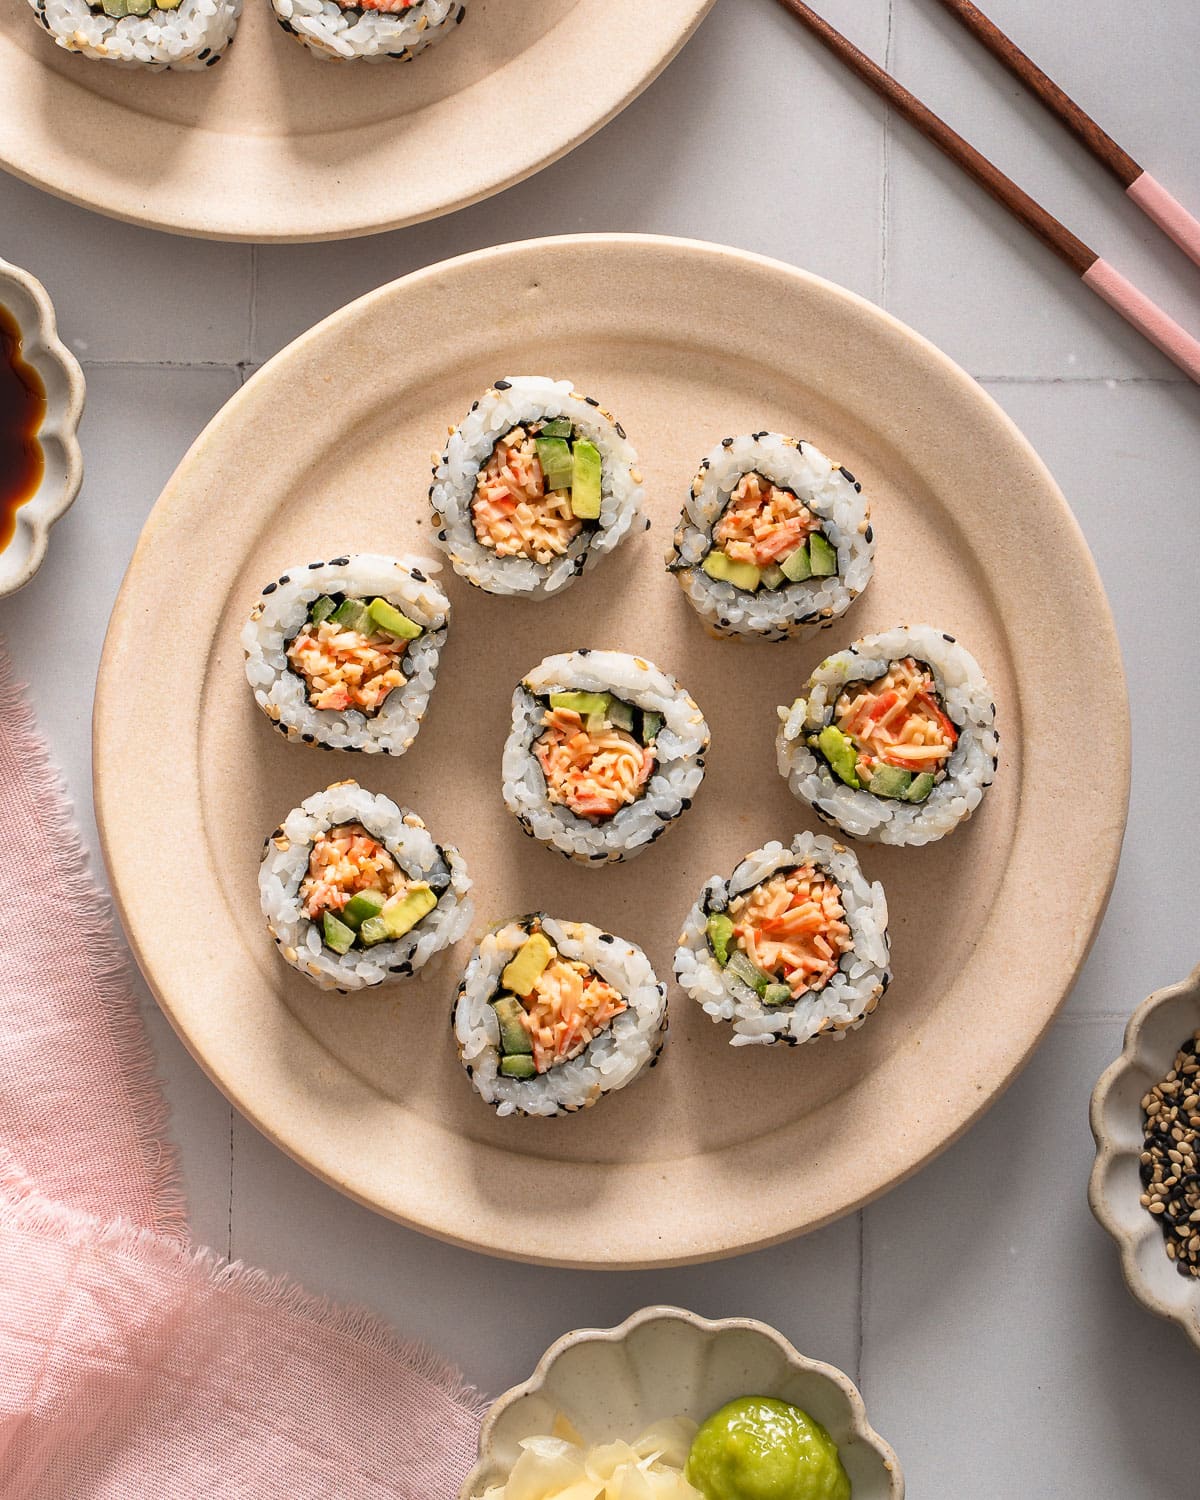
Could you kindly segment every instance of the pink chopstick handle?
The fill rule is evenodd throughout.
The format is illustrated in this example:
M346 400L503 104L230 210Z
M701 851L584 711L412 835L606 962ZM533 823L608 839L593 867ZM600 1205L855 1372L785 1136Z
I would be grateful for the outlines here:
M1127 188L1127 195L1172 239L1185 251L1193 261L1200 265L1200 223L1150 173L1144 172Z
M1106 261L1098 258L1084 274L1082 280L1194 380L1200 384L1200 343Z

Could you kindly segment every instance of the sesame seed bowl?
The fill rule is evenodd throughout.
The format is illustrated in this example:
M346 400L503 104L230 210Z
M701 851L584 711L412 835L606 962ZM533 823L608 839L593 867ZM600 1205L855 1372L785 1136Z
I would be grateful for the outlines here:
M1122 1054L1101 1076L1091 1098L1090 1122L1097 1149L1089 1184L1089 1201L1095 1217L1118 1244L1124 1277L1135 1298L1157 1315L1177 1323L1200 1351L1200 1275L1180 1272L1175 1260L1197 1254L1192 1242L1200 1233L1200 1218L1174 1237L1176 1257L1169 1256L1160 1218L1142 1199L1162 1202L1153 1185L1157 1165L1146 1150L1146 1100L1156 1105L1155 1112L1175 1107L1173 1147L1187 1176L1200 1170L1200 1131L1189 1122L1200 1121L1200 1104L1192 1100L1200 1091L1200 1071L1179 1075L1165 1099L1157 1102L1154 1090L1174 1072L1177 1056L1200 1032L1200 965L1184 981L1151 994L1133 1014L1126 1029Z
M775 1329L748 1317L708 1320L680 1308L650 1305L612 1329L578 1329L557 1340L542 1357L530 1379L502 1394L487 1412L479 1438L480 1460L460 1490L459 1500L474 1500L490 1487L502 1483L519 1456L521 1439L550 1433L557 1418L564 1418L588 1444L633 1437L651 1424L677 1415L699 1422L728 1401L747 1394L773 1396L802 1407L828 1430L850 1479L855 1500L904 1500L904 1482L895 1452L870 1426L862 1397L848 1376L833 1367L804 1357Z
M44 413L34 434L42 456L41 472L31 494L16 496L15 524L8 545L0 545L0 598L27 584L39 568L47 549L50 529L76 499L82 480L82 461L76 433L84 404L84 377L77 362L58 337L54 310L46 290L31 273L0 259L0 309L8 310L20 339L19 361L30 369L45 392Z

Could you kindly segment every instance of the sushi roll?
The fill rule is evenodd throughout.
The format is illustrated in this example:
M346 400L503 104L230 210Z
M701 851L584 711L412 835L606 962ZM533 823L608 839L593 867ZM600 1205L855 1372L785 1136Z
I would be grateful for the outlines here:
M874 536L862 487L848 470L836 466L812 444L766 431L722 440L703 461L691 487L667 562L692 606L714 636L775 641L808 637L843 614L869 583L873 570Z
M495 382L452 433L436 467L430 492L438 541L461 577L487 592L541 599L559 592L626 538L640 514L643 492L636 454L619 423L592 398L575 392L569 382L540 377L516 377Z
M243 0L28 0L38 20L60 48L97 60L150 70L199 70L216 64L235 35Z
M993 695L976 660L948 634L929 626L899 627L863 638L822 662L792 705L779 708L778 767L796 798L809 804L821 818L854 838L897 845L922 845L941 838L970 816L991 784L999 762Z
M498 924L484 936L467 965L453 1006L452 1023L461 1062L476 1092L501 1115L553 1116L588 1108L606 1094L623 1088L656 1063L667 1031L666 992L640 947L588 924L568 922L539 913Z
M260 901L269 930L286 962L323 990L357 991L414 974L434 955L464 937L472 918L471 885L464 861L456 848L438 845L416 814L350 780L337 783L303 801L266 840L259 872Z
M466 17L467 0L344 0L271 0L275 17L281 28L321 59L378 61L389 58L407 62L444 37Z
M787 847L774 841L746 856L728 879L712 876L687 918L674 959L678 983L717 1022L732 1023L731 1046L805 1043L823 1034L838 1037L860 1026L874 1010L890 982L887 904L881 885L867 882L853 853L829 837L803 832Z
M437 564L360 553L297 566L265 586L242 633L247 678L259 707L287 738L332 749L401 755L411 746L419 730L433 687L447 632L450 604L440 587L428 575Z
M709 729L696 703L674 680L646 660L619 652L583 650L545 658L515 689L511 725L502 760L504 800L527 834L579 862L597 865L633 858L655 840L689 807L703 779Z

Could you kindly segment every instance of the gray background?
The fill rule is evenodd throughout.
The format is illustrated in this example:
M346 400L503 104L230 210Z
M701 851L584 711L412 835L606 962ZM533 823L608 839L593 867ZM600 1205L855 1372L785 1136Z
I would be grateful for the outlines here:
M1200 1491L1200 1360L1177 1331L1145 1315L1125 1293L1112 1247L1087 1212L1087 1098L1136 1002L1195 963L1197 689L1189 667L1196 621L1200 393L939 156L819 50L771 0L723 0L665 76L606 130L538 178L444 221L342 246L259 248L192 242L113 223L0 178L0 252L43 279L88 379L85 487L33 584L0 605L0 620L92 843L89 724L93 682L108 613L139 530L160 488L198 430L256 366L319 317L372 286L454 253L533 234L593 230L658 231L726 242L789 260L878 301L961 361L1024 429L1059 480L1095 553L1118 623L1134 710L1135 767L1128 839L1108 916L1078 986L1030 1067L984 1121L931 1167L869 1209L813 1236L735 1262L622 1276L520 1268L433 1243L352 1205L293 1165L244 1124L194 1066L148 997L144 1005L174 1110L197 1238L233 1256L297 1275L314 1289L363 1302L433 1342L493 1393L526 1375L545 1345L570 1326L611 1323L645 1302L669 1300L711 1315L756 1314L857 1378L875 1424L897 1447L915 1500L1196 1496ZM930 0L820 0L822 13L899 76L1193 331L1200 332L1200 274L1121 197L1118 187ZM1200 211L1200 9L1193 0L987 0L989 13L1179 197ZM1106 774L1088 759L1085 724L1062 725L1065 777Z

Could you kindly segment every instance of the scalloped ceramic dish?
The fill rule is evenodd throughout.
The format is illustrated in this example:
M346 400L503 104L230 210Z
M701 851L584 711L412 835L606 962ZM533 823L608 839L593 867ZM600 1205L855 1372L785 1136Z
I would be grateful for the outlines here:
M480 1460L460 1491L459 1500L473 1500L489 1486L502 1483L518 1457L521 1438L550 1432L555 1416L561 1412L589 1443L621 1437L630 1441L655 1421L681 1415L699 1422L728 1401L743 1395L768 1395L795 1403L823 1424L837 1444L852 1485L854 1500L903 1500L904 1484L896 1454L869 1424L861 1396L848 1377L831 1366L803 1357L779 1332L756 1320L735 1318L710 1321L676 1307L654 1306L640 1310L615 1329L580 1329L559 1339L545 1354L529 1380L498 1397L487 1414L480 1435Z
M1181 1044L1200 1027L1200 965L1183 982L1154 992L1136 1009L1126 1028L1122 1055L1103 1073L1091 1097L1090 1124L1098 1148L1089 1183L1089 1201L1095 1217L1118 1244L1124 1277L1134 1297L1155 1314L1177 1323L1200 1350L1200 1280L1181 1276L1168 1258L1159 1225L1140 1203L1139 1157L1143 1142L1143 1116L1140 1102L1147 1090L1166 1075Z
M49 297L41 283L28 272L0 259L0 302L13 313L22 336L22 357L39 375L46 390L46 415L37 435L43 451L45 467L38 489L16 512L16 531L10 543L0 552L0 597L13 593L34 577L45 555L51 526L63 515L76 498L82 481L82 459L76 434L84 402L84 377L76 360L58 338L54 311Z

